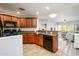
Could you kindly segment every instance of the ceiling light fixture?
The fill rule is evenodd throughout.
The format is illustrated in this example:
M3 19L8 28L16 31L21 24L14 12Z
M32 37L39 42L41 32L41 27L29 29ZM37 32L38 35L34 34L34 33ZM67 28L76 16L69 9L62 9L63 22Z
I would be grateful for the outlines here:
M36 13L38 16L39 12L39 11L37 11Z
M56 13L52 13L54 14L50 14L49 17L53 18L57 16Z
M49 10L51 8L48 6L47 5L46 10Z
M17 14L20 14L19 10L18 12L17 10Z

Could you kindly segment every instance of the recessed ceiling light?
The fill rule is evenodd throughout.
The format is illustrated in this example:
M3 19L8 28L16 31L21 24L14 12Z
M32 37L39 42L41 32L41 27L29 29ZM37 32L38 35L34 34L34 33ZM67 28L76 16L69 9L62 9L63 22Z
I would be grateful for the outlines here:
M55 13L51 14L50 13L49 17L53 18L57 16L57 14Z
M36 13L38 16L39 12L39 11L37 11Z
M51 8L48 6L46 6L46 10L49 10Z
M17 14L20 14L19 10L18 12L17 10Z

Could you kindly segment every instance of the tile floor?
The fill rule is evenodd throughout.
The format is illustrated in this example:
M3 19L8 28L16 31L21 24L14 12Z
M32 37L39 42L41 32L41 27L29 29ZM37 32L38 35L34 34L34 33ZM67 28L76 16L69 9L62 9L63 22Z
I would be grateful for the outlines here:
M24 51L23 55L26 56L63 56L65 54L63 52L59 50L55 53L53 53L39 46L35 44L24 44L23 47L23 53Z

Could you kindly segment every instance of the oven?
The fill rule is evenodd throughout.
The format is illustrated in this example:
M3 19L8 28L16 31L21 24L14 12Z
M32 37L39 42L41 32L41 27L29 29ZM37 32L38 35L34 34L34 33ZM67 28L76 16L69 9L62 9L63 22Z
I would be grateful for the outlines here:
M3 31L3 35L4 37L9 36L18 35L18 33L17 29L13 29L9 28L11 29L4 29Z

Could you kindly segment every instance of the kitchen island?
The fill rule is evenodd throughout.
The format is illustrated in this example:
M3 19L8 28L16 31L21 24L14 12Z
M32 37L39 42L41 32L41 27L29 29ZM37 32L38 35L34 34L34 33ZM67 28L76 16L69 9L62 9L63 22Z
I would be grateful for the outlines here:
M22 56L23 54L23 46L22 39L22 35L12 35L14 36L1 37L0 38L0 56Z

